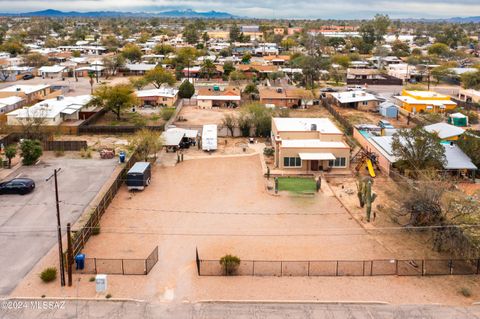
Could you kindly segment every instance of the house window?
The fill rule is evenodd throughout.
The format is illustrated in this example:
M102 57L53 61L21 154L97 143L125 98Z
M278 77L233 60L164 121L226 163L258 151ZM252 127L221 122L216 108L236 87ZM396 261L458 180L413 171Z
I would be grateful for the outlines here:
M164 96L163 101L167 101L167 98L165 97Z
M364 101L363 100L362 105L367 106L368 105L368 101Z
M284 167L301 167L301 159L298 157L284 157Z
M330 160L329 162L329 166L332 167L346 167L346 158L344 157L339 157L334 160Z

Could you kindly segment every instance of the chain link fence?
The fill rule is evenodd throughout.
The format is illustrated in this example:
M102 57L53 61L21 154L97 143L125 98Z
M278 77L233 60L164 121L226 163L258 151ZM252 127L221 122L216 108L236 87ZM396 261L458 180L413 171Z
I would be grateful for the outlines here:
M392 275L403 276L422 276L445 275L479 275L480 259L441 259L437 260L427 259L415 259L407 260L391 259L389 260L345 260L323 261L264 261L242 260L236 269L234 274L240 276L356 276L388 276ZM197 267L199 276L223 276L227 273L219 260L207 260L197 259Z

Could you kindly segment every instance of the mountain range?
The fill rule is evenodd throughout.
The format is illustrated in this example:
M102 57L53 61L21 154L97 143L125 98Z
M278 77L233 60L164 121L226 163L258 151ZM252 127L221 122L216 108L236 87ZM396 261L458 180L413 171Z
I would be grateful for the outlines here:
M109 11L100 11L84 12L70 11L68 12L50 9L45 10L21 13L0 13L0 16L19 17L40 17L63 18L73 17L92 18L124 17L161 17L184 18L195 18L218 19L226 19L235 18L237 17L229 13L214 11L200 12L189 9L183 10L176 10L157 12L131 12Z
M86 12L70 11L68 12L51 9L46 10L21 13L0 13L0 16L19 17L40 17L63 18L75 17L88 18L102 18L125 17L141 18L142 17L154 17L177 18L194 18L217 19L229 19L240 18L227 12L209 11L205 12L201 12L189 9L181 10L175 10L156 12L133 12L111 11L96 11ZM453 23L480 23L480 16L473 16L469 17L456 17L440 19L412 19L408 18L400 20L407 21L441 22L443 21Z

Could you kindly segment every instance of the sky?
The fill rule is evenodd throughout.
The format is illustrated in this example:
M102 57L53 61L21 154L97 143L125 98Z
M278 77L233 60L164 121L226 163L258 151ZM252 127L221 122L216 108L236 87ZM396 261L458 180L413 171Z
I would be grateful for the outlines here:
M199 11L208 11L212 10L226 12L239 16L276 19L281 18L293 18L352 19L371 18L377 13L388 14L392 18L440 18L474 16L480 16L480 0L395 0L233 0L188 0L184 1L162 0L0 0L0 12L25 12L49 9L54 9L66 11L98 11L105 10L112 11L153 12L177 9L191 9Z

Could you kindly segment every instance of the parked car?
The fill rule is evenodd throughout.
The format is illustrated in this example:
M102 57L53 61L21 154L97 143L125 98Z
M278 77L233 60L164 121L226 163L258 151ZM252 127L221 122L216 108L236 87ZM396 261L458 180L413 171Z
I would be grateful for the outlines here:
M378 126L382 128L383 129L394 129L394 127L389 121L385 120L381 120L378 122Z
M21 78L24 80L29 80L34 78L36 77L32 74L26 74Z
M32 179L26 178L18 178L8 181L0 183L0 194L18 194L23 195L27 194L31 192L35 189L35 183Z

